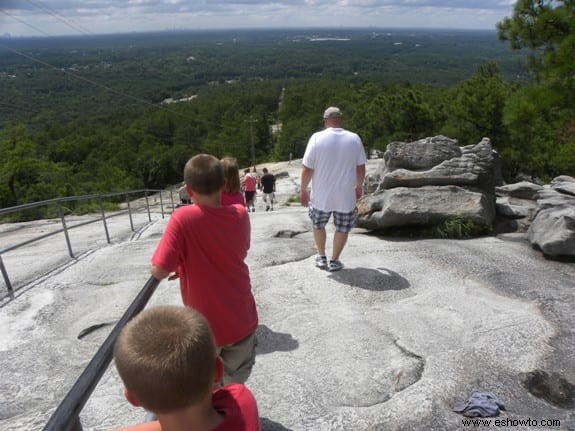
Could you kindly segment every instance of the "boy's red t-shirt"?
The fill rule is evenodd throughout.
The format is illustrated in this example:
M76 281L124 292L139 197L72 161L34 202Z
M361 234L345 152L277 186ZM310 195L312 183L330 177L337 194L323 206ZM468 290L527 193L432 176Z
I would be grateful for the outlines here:
M224 415L224 419L222 423L216 427L213 431L260 431L261 427L259 417L256 401L250 390L242 384L229 384L213 392L212 397L213 405L215 410ZM158 420L146 423L119 429L118 431L163 431Z
M247 337L256 330L258 322L257 310L251 288L249 270L244 261L250 246L250 226L249 215L242 205L221 206L216 208L196 204L181 207L173 212L151 260L153 264L169 272L179 272L181 294L184 305L191 307L202 313L209 323L218 347L235 343Z
M213 431L260 431L261 427L259 417L256 401L253 395L246 386L239 384L229 384L215 391L212 396L213 404L214 408L225 416L224 421Z

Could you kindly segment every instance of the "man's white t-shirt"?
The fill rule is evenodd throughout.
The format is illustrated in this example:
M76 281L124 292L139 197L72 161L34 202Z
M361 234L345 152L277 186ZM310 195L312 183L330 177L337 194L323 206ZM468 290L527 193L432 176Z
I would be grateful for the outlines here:
M360 138L357 134L341 128L327 128L313 134L308 142L302 163L307 167L313 170L312 180L311 205L318 210L326 211L349 212L354 210L356 201L355 188L357 179L356 168L366 163L366 157L364 148Z

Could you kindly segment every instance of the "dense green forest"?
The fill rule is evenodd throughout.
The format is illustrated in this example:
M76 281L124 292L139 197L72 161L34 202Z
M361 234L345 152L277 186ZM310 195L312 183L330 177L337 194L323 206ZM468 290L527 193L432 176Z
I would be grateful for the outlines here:
M547 179L559 174L575 174L574 55L575 37L573 1L529 9L534 2L517 2L513 16L500 23L496 32L364 30L201 32L0 40L0 208L62 196L143 188L162 188L181 181L183 165L193 155L200 152L236 157L242 167L252 164L251 148L253 143L257 163L301 157L310 134L322 127L321 114L327 105L338 105L345 111L346 127L359 133L367 149L384 150L392 140L411 140L441 134L458 139L461 145L476 143L486 135L502 158L505 178L511 182L521 174ZM555 24L539 25L537 19L523 20L525 13Z

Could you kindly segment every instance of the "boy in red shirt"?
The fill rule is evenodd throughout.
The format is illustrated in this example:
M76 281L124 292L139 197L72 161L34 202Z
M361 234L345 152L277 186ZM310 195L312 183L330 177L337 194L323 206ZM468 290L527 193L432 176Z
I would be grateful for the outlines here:
M168 277L173 278L179 277L183 304L200 312L208 321L215 339L217 350L223 361L224 367L223 383L245 383L255 362L256 331L258 319L248 268L244 261L250 246L250 225L249 216L243 206L238 204L221 206L221 192L224 186L224 174L220 161L211 155L201 154L189 159L184 170L184 180L187 191L195 205L183 206L173 212L152 258L151 274L158 280Z
M244 385L232 384L213 390L214 383L220 382L223 371L222 362L216 354L216 347L207 322L202 315L190 308L178 306L160 306L145 310L133 319L124 327L116 341L114 353L116 367L125 387L125 395L128 401L135 406L140 406L154 413L158 420L125 428L121 431L261 431L256 402L250 391Z

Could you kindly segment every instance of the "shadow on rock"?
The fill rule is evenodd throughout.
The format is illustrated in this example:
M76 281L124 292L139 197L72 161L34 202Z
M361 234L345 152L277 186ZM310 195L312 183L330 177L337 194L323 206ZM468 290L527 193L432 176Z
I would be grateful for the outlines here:
M291 336L291 334L285 333L275 332L265 325L259 325L256 332L257 336L257 341L256 354L265 354L277 351L289 351L297 349L299 345L298 341Z
M272 235L276 238L293 238L298 235L308 232L309 231L295 231L288 229L284 230L282 230L278 231L275 235Z
M273 421L266 418L260 418L261 430L262 431L292 431L292 430L285 427L279 423Z
M370 269L372 268L344 268L343 270L331 273L330 276L337 281L351 286L374 291L404 290L410 287L409 281L395 272L384 268Z

